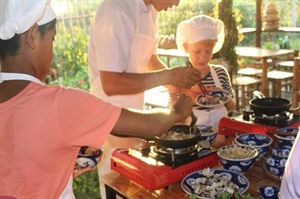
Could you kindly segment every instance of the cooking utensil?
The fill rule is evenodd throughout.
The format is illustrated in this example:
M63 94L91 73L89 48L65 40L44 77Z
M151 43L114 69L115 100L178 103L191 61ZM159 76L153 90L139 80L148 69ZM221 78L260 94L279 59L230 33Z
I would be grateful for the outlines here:
M197 84L200 89L205 95L209 95L209 94L206 88L203 84L201 80L201 78L197 83ZM194 68L190 61L188 61L187 64L188 67Z
M185 134L191 134L194 136L188 139L178 140L164 139L159 136L157 136L153 138L148 138L141 136L129 134L117 133L111 133L112 135L120 137L123 137L128 138L126 137L140 138L145 140L149 142L149 141L153 142L152 141L159 146L169 148L175 149L180 148L185 148L191 146L198 144L197 143L200 139L201 135L200 130L196 127L194 125L193 118L192 121L191 125L175 125L168 130L169 133L169 131L173 131Z
M291 106L291 102L289 100L282 98L277 98L263 97L261 98L253 99L249 101L250 107L254 112L260 114L264 114L268 116L273 116L277 114L285 112L289 110ZM252 93L255 95L256 92ZM260 97L263 96L262 94Z

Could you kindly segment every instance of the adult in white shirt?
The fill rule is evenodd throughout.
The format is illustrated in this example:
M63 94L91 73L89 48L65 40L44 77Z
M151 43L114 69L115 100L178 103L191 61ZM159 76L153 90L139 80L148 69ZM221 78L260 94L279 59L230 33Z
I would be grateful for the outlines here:
M93 23L91 27L90 39L88 52L89 70L90 92L98 97L115 105L129 108L144 109L144 91L160 85L172 85L177 87L188 88L194 85L200 79L200 73L196 69L185 67L177 67L169 69L161 62L156 54L157 28L157 13L179 5L180 0L121 0L103 0L98 9ZM125 138L110 136L104 146L104 153L99 168L99 177L110 171L110 161L111 153L115 147L122 147L126 148L141 145L141 139Z
M300 137L299 132L294 143L287 161L285 167L285 169L280 189L280 198L283 199L295 199L300 198L300 192L299 188L300 182L300 167L299 169L300 163Z

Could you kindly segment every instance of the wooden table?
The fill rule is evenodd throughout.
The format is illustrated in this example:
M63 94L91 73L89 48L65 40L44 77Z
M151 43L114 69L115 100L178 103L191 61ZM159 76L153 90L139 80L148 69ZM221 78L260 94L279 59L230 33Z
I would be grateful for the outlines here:
M136 199L134 198L143 199L168 199L185 198L189 198L189 195L185 193L181 187L180 182L175 183L170 185L166 188L160 190L150 191L144 188L125 177L114 171L108 174L101 177L101 183L105 183L106 193L106 199L115 199L117 195L123 198ZM280 181L277 179L267 175L264 171L263 167L264 161L263 157L261 159L256 161L252 168L248 171L244 173L249 181L249 187L245 194L249 193L253 197L258 198L259 196L258 192L259 187L266 185L274 186L280 188Z
M252 59L261 60L262 64L262 92L267 98L269 95L269 89L268 80L267 76L268 68L267 60L270 59L278 58L288 56L294 56L294 50L277 50L265 49L257 47L236 47L236 52L238 57L243 58L248 58Z

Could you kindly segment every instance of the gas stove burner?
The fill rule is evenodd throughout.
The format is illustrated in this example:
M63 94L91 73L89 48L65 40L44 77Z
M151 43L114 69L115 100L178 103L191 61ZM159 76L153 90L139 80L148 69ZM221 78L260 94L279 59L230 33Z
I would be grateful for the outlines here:
M249 121L253 121L255 123L263 124L280 127L284 127L290 124L292 120L293 116L293 114L289 112L284 112L274 115L270 116L254 112L255 111L247 111L243 110L243 120Z
M197 151L197 147L196 145L194 146L190 146L190 147L174 149L162 147L160 146L154 146L153 151L155 153L158 155L163 157L170 156L173 154L177 157L182 156L190 155L196 152Z
M153 146L149 154L148 155L153 158L164 163L165 164L169 165L173 168L177 167L185 163L189 162L193 160L198 159L198 155L200 150L200 148L196 145L184 148L172 149L159 146Z

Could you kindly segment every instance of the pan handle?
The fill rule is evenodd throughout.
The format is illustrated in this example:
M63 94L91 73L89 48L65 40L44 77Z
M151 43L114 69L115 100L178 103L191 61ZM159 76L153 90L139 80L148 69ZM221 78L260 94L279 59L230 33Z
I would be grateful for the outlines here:
M151 141L155 139L153 138L148 137L144 137L137 135L127 134L121 133L111 132L110 134L114 136L125 138L139 138L143 139L147 141Z
M260 99L265 98L265 96L262 92L255 90L254 92L253 90L253 94L256 98Z
M196 123L198 118L197 117L192 110L191 115L191 122L190 126L195 126Z

